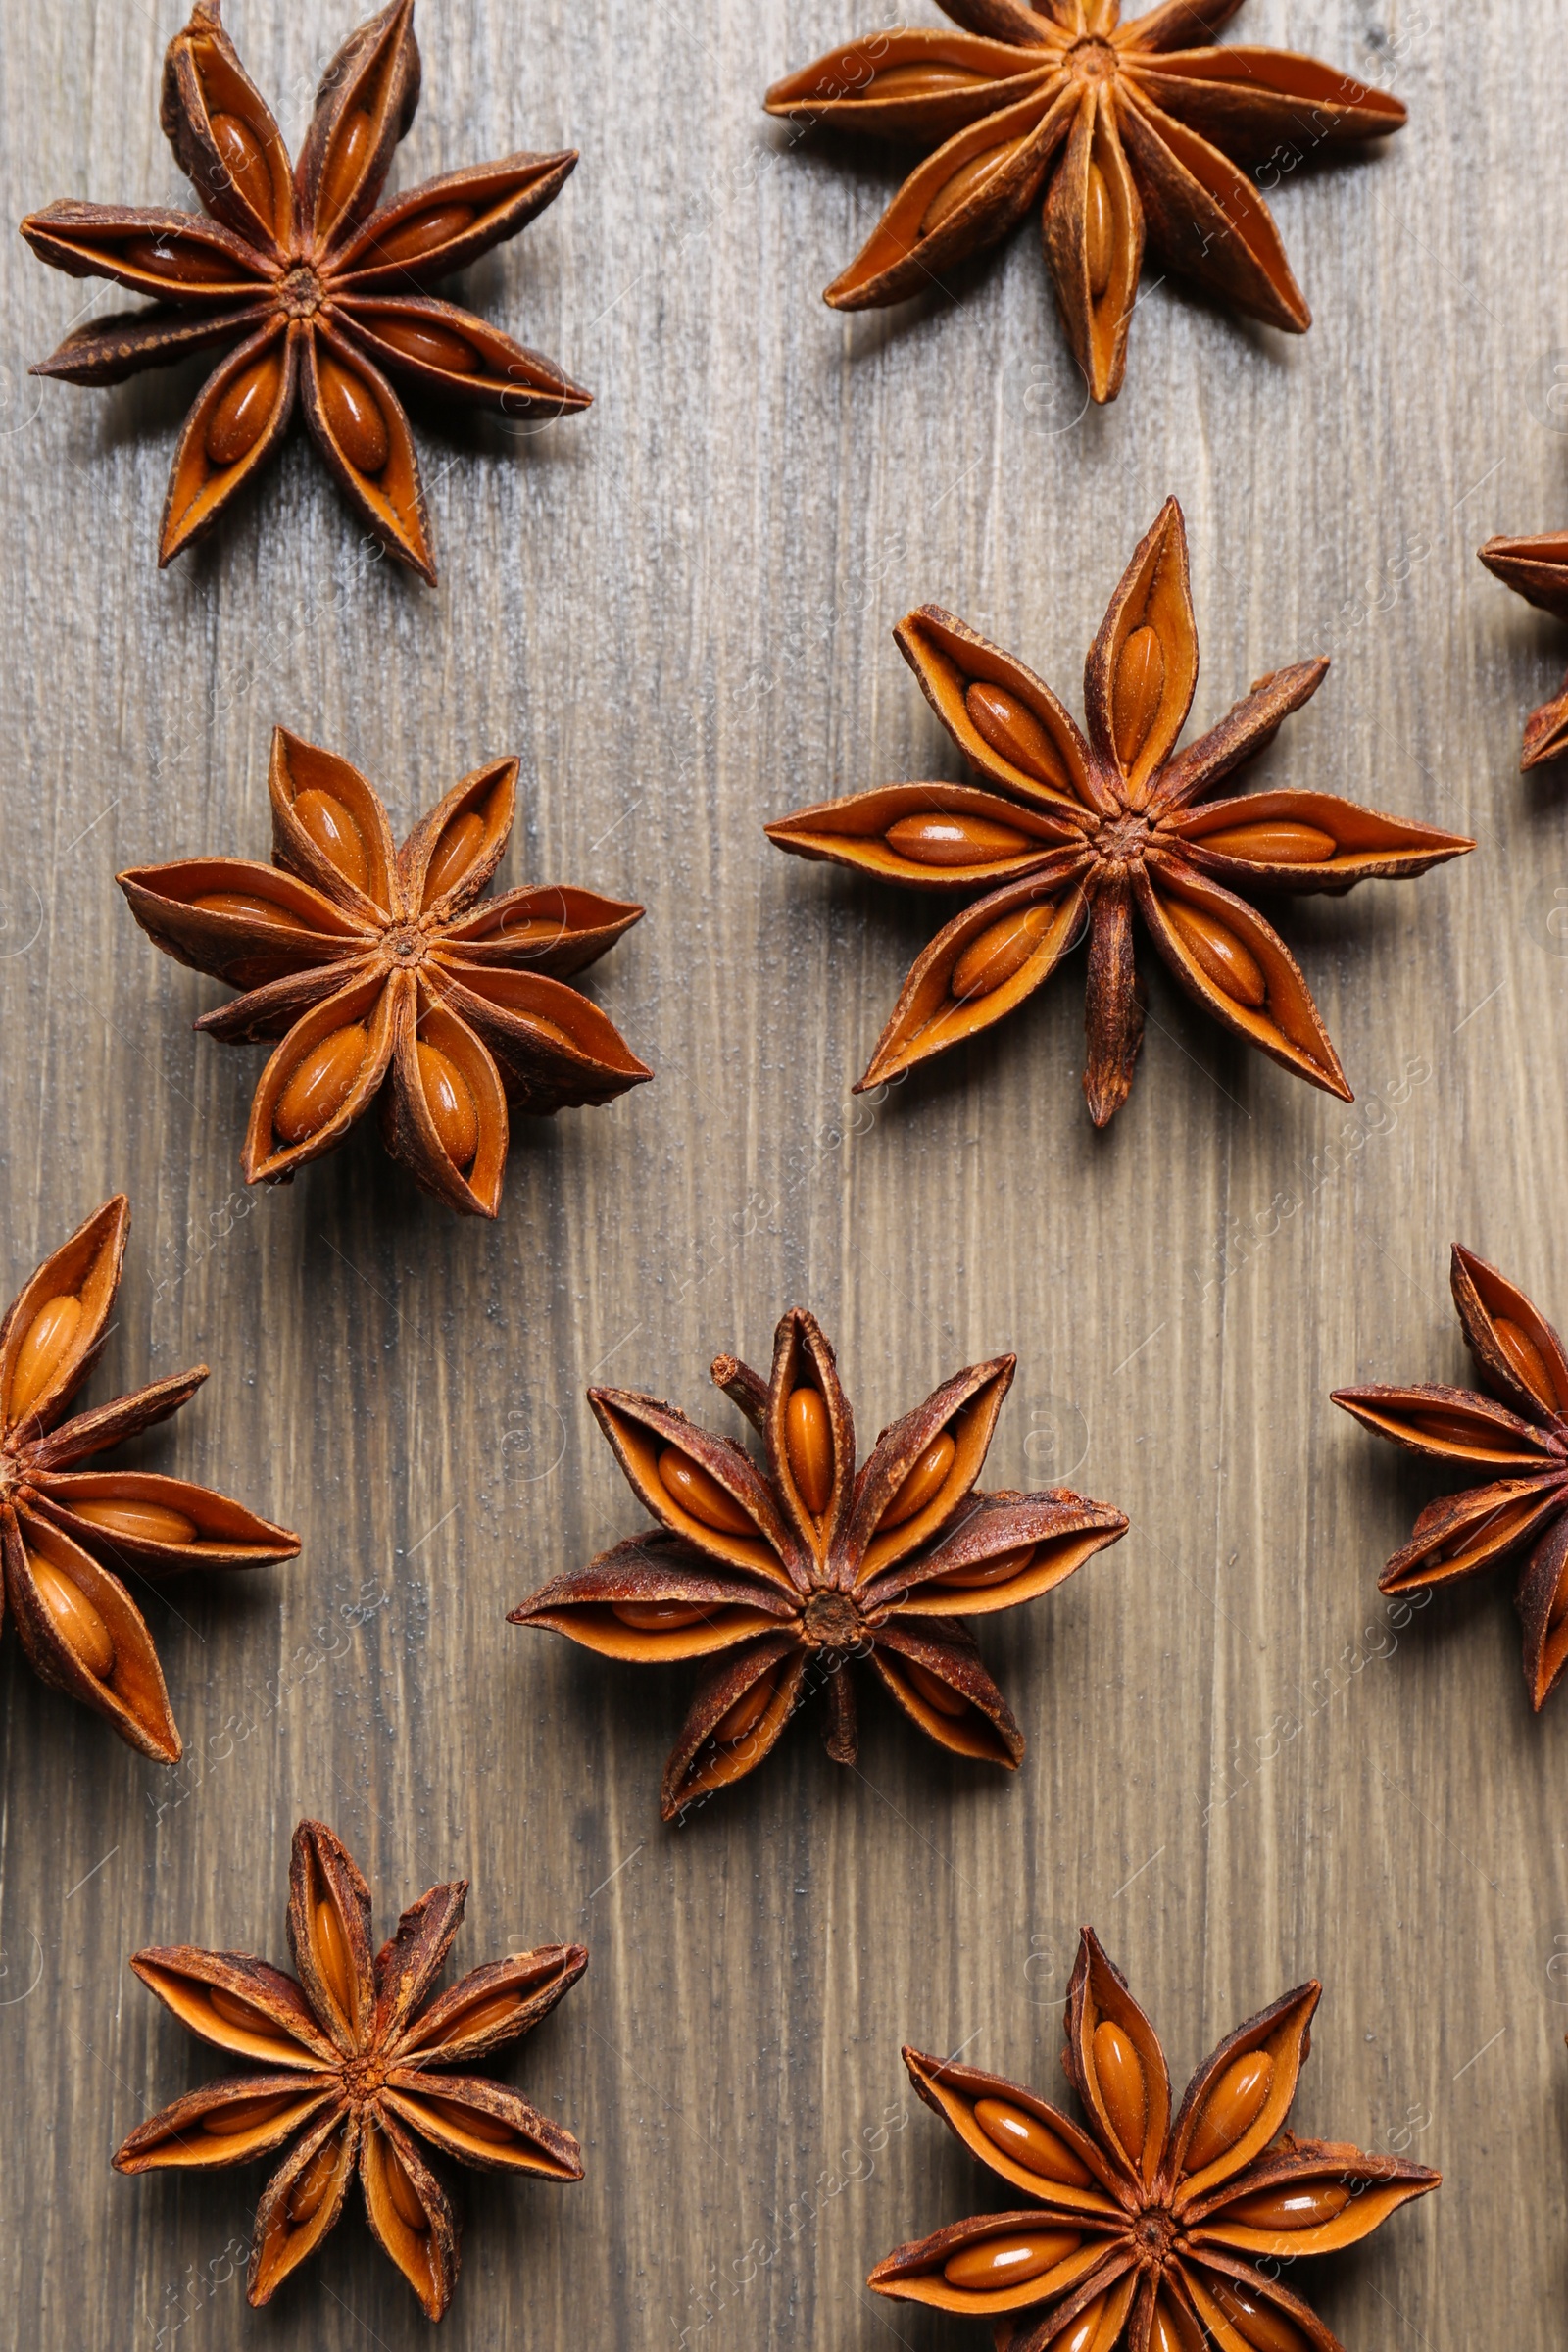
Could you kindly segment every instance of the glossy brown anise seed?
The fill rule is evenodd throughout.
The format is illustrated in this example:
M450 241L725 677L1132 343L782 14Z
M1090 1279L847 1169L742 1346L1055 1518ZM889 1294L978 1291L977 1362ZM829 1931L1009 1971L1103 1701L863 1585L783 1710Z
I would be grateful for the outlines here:
M889 785L799 810L765 828L780 850L841 863L903 886L984 892L944 926L916 960L856 1092L881 1085L984 1031L1030 999L1081 938L1088 944L1084 1092L1094 1123L1104 1126L1127 1098L1143 1039L1146 992L1134 958L1135 914L1177 982L1221 1026L1307 1082L1348 1101L1350 1091L1298 966L1250 896L1347 890L1367 877L1409 878L1473 847L1467 839L1389 816L1311 789L1231 796L1228 781L1319 688L1329 664L1319 660L1268 674L1206 736L1178 751L1199 672L1184 519L1171 499L1132 557L1086 662L1084 733L1040 678L938 606L920 607L899 622L894 638L976 778L974 785Z
M830 306L851 310L893 304L947 278L954 265L999 240L1038 205L1043 215L1044 248L1068 340L1095 401L1113 400L1123 381L1129 326L1138 299L1148 215L1163 263L1241 311L1290 332L1305 331L1311 318L1259 188L1258 158L1298 155L1306 122L1314 149L1387 137L1406 121L1401 102L1317 61L1279 50L1213 47L1212 35L1242 0L1200 0L1179 9L1168 0L1122 24L1118 0L940 0L962 31L903 27L845 44L773 85L763 101L770 113L917 145L925 151L857 258L825 291Z
M256 2060L258 2037L272 2044L274 2072L249 2077L232 2073L181 2098L130 2133L113 2160L128 2175L172 2165L210 2169L284 2152L257 2206L248 2286L250 2304L263 2306L336 2223L350 2169L357 2163L370 2228L433 2321L449 2306L459 2268L459 2215L412 2135L466 2165L567 2181L583 2177L577 2141L502 2082L463 2071L539 2023L581 1976L589 1956L582 1946L544 1946L478 1969L443 1993L435 1987L464 1914L466 1881L434 1886L409 1908L379 1956L370 1943L370 1891L347 1851L326 1826L306 1820L294 1832L288 1926L299 1981L244 1956L180 1947L139 1951L130 1965L176 2018L231 2058Z
M256 1567L294 1557L299 1538L257 1517L224 1495L171 1476L81 1465L179 1409L209 1376L205 1365L169 1377L109 1403L74 1413L69 1408L96 1363L111 1331L129 1217L128 1202L117 1196L96 1212L36 1271L0 1323L0 1621L8 1610L28 1662L44 1683L62 1689L106 1718L125 1741L158 1761L174 1762L182 1751L156 1651L132 1592L147 1581L178 1572Z
M118 877L138 922L162 951L246 992L196 1024L230 1043L280 1037L258 1084L242 1158L247 1181L282 1181L340 1143L353 1123L378 1104L386 1147L421 1187L463 1213L497 1214L510 1134L509 1107L534 1114L606 1102L652 1075L603 1014L567 981L641 917L642 908L568 887L529 887L482 901L508 841L514 810L516 761L499 760L462 779L397 850L381 798L348 762L276 729L270 770L274 865L208 858L129 870Z
M1348 2247L1372 2233L1400 2206L1440 2185L1439 2174L1346 2143L1297 2139L1287 2127L1321 1987L1309 1982L1234 2032L1204 2062L1177 2106L1157 2035L1090 1930L1085 1929L1067 1995L1062 2063L1084 2113L1078 2124L1028 2089L958 2060L903 2052L915 2091L993 2177L987 2210L897 2249L869 2276L877 2293L999 2326L997 2341L1038 2352L1194 2352L1213 2341L1233 2352L1339 2352L1336 2340L1297 2293L1297 2259Z
M435 567L415 443L386 370L466 405L541 419L583 410L592 396L550 362L427 290L516 234L561 191L577 155L515 153L379 202L397 145L412 123L421 81L412 0L394 0L353 33L325 70L298 173L292 175L279 129L222 27L219 0L199 0L166 55L162 123L210 219L67 201L28 218L21 227L37 258L73 275L113 277L153 299L151 307L88 319L35 372L84 384L108 384L189 353L225 347L188 416L172 470L160 543L161 564L211 531L281 442L301 397L308 425L349 503L384 550L433 583Z
M984 1494L977 1483L1015 1360L1004 1355L959 1373L883 1434L857 1474L854 1421L827 1340L809 1312L794 1308L779 1321L768 1380L729 1354L715 1359L711 1375L750 1421L760 1440L760 1461L654 1397L620 1390L590 1390L590 1400L626 1479L660 1529L622 1542L581 1571L556 1579L512 1614L511 1622L553 1629L592 1650L632 1663L710 1660L665 1771L662 1799L665 1818L751 1772L774 1747L810 1682L826 1694L825 1744L835 1761L853 1762L858 1734L854 1666L863 1664L917 1727L954 1756L1015 1767L1024 1740L965 1621L1043 1595L1126 1531L1123 1514L1065 1492Z

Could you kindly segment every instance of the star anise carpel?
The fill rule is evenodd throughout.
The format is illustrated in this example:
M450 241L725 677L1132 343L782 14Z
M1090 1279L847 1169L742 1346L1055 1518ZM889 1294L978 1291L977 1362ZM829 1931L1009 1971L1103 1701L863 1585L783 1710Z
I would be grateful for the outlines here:
M1561 619L1568 620L1568 531L1523 538L1493 537L1478 552L1479 560L1501 581L1530 604ZM1556 696L1533 711L1526 723L1520 766L1524 772L1568 756L1568 680Z
M1330 666L1322 658L1268 673L1199 741L1177 751L1196 688L1199 659L1184 519L1170 498L1124 572L1085 662L1086 737L1044 680L942 608L924 605L900 621L893 634L938 717L981 781L896 783L803 808L765 827L777 848L908 887L967 894L974 902L947 923L915 962L857 1092L879 1085L993 1026L1043 986L1075 942L1088 932L1086 1100L1096 1126L1106 1124L1128 1096L1143 1033L1146 991L1134 960L1134 913L1178 983L1223 1027L1312 1085L1348 1101L1351 1093L1297 960L1248 896L1345 892L1368 877L1409 878L1475 846L1468 839L1383 814L1318 790L1280 789L1215 799L1232 774L1269 745L1285 719L1315 694Z
M1417 1516L1409 1543L1391 1556L1378 1582L1385 1594L1440 1589L1511 1562L1520 1564L1515 1600L1524 1627L1523 1670L1534 1709L1539 1711L1568 1667L1568 1356L1555 1330L1521 1291L1490 1264L1457 1244L1452 1245L1449 1288L1485 1394L1442 1384L1356 1387L1334 1391L1332 1399L1374 1433L1451 1470L1476 1476L1483 1482L1429 1503Z
M427 395L511 417L554 416L586 408L592 397L551 362L428 289L517 233L558 194L577 160L575 152L520 153L446 174L381 203L395 149L415 118L421 81L412 0L396 0L355 31L327 67L297 166L220 22L220 0L200 0L165 57L161 124L206 214L61 200L23 221L22 232L39 259L76 277L104 277L154 301L151 308L89 319L31 372L101 386L221 345L227 347L184 422L171 474L159 547L161 566L206 534L278 448L299 401L311 432L349 502L386 552L433 582L436 576L415 442L389 375Z
M652 1075L604 1014L565 979L608 952L644 909L566 885L526 885L480 903L506 848L515 808L516 760L496 760L461 779L396 849L383 800L349 761L275 728L270 768L273 864L216 856L125 870L118 878L139 925L165 954L245 992L194 1024L227 1043L281 1038L257 1084L242 1159L247 1182L283 1181L330 1150L378 1100L385 1147L424 1190L463 1213L497 1214L509 1140L508 1105L531 1114L607 1102Z
M44 1683L68 1692L106 1718L125 1742L158 1761L174 1763L183 1752L155 1646L123 1576L156 1584L178 1573L254 1568L295 1557L301 1541L218 1493L173 1476L80 1465L181 1409L210 1375L204 1364L68 1416L68 1409L101 1355L110 1334L130 1214L126 1198L116 1195L39 1266L0 1322L0 1623L8 1609L29 1665Z
M663 1775L663 1818L752 1772L773 1748L811 1683L824 1691L826 1749L837 1762L855 1761L858 1714L850 1662L860 1659L906 1714L950 1754L1016 1768L1026 1743L966 1622L1039 1598L1127 1530L1123 1513L1064 1490L982 1493L976 1485L1017 1359L1008 1354L963 1369L884 1432L858 1470L854 1422L828 1341L810 1312L797 1307L780 1318L767 1380L730 1353L715 1358L710 1373L761 1438L762 1464L731 1439L704 1431L668 1403L631 1391L593 1389L588 1397L623 1474L660 1531L628 1538L579 1571L555 1579L511 1615L510 1622L550 1628L603 1655L637 1664L710 1660Z
M459 2217L448 2188L418 2143L467 2167L573 2182L583 2176L578 2141L508 2085L471 2071L543 2020L583 1974L589 1955L581 1945L548 1945L477 1967L442 1992L434 1988L466 1909L466 1879L433 1886L401 1915L395 1934L374 1953L369 1886L333 1831L308 1819L293 1834L287 1929L297 1979L251 1955L185 1947L142 1949L130 1961L140 1980L194 2034L254 2071L220 2078L182 2096L129 2133L112 2161L123 2175L166 2169L209 2171L272 2155L292 2141L257 2203L247 2299L260 2307L335 2227L357 2169L371 2231L434 2321L447 2311L459 2272Z
M879 2293L993 2324L998 2352L1341 2352L1338 2340L1279 2274L1301 2259L1357 2244L1406 2202L1441 2185L1439 2173L1347 2143L1298 2139L1287 2128L1322 1986L1309 1981L1229 2034L1196 2072L1174 2116L1167 2065L1156 2033L1088 1927L1068 1985L1062 2065L1086 2114L1082 2126L1009 2079L906 2048L903 2054L916 2092L990 2174L1028 2204L953 2224L889 2255L867 2281Z
M1168 0L1122 24L1117 0L939 0L959 30L897 28L842 45L769 89L766 110L930 150L906 179L859 254L824 292L828 305L845 311L891 305L941 281L946 270L1007 234L1040 200L1045 256L1069 343L1095 401L1111 401L1121 387L1147 240L1166 266L1244 313L1290 332L1305 331L1311 318L1259 187L1265 166L1276 180L1318 150L1387 136L1406 121L1401 102L1311 58L1262 48L1208 45L1243 0Z

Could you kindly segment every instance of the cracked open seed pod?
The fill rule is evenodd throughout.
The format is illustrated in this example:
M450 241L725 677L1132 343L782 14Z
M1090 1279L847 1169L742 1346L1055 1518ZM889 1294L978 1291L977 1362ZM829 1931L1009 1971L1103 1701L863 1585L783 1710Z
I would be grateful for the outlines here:
M273 865L216 856L128 870L118 877L139 925L168 956L246 992L195 1025L228 1043L281 1038L257 1086L242 1159L247 1182L284 1181L340 1143L357 1120L378 1102L384 1146L424 1190L463 1213L497 1214L509 1140L508 1104L531 1114L607 1102L652 1075L597 1006L564 980L605 954L644 909L568 886L530 885L479 903L504 854L515 808L516 760L496 760L463 778L396 849L382 799L351 763L276 728L269 780L273 821Z

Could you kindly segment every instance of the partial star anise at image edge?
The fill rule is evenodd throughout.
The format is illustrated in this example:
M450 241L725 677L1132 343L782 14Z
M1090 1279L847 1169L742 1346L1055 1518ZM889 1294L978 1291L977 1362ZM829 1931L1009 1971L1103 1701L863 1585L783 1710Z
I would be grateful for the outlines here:
M592 397L554 364L427 289L516 234L557 195L576 163L576 152L521 153L442 175L376 208L399 141L412 125L421 83L412 0L397 0L353 33L325 70L298 166L220 23L219 0L200 0L165 57L161 124L208 215L61 200L21 223L36 257L75 277L103 277L154 300L154 308L90 318L31 372L99 387L220 345L230 347L202 388L183 427L170 479L160 542L161 566L207 533L280 445L299 399L311 432L350 503L387 552L433 583L436 577L415 443L386 370L417 391L512 418L549 417L587 407Z
M110 1333L130 1215L126 1198L116 1195L37 1269L0 1323L0 1512L3 1576L0 1622L8 1610L30 1667L44 1683L66 1691L106 1718L127 1743L160 1762L173 1763L183 1752L156 1649L123 1577L156 1585L178 1573L257 1568L297 1556L300 1539L213 1491L168 1475L77 1466L181 1409L210 1375L204 1364L66 1418L67 1408L101 1356Z
M960 30L896 28L845 44L773 85L763 101L770 114L822 122L837 130L934 149L905 181L860 253L824 293L829 306L849 311L893 304L942 282L945 271L1007 234L1043 196L1043 243L1066 334L1094 401L1108 402L1120 391L1147 240L1164 265L1243 312L1286 331L1304 332L1311 320L1254 172L1267 164L1278 179L1323 148L1381 138L1404 124L1401 102L1313 59L1265 48L1200 45L1237 14L1243 0L1169 0L1124 24L1115 0L940 0Z
M466 1880L433 1886L403 1914L393 1936L373 1954L369 1887L344 1845L325 1825L306 1820L294 1832L287 1929L299 1981L254 1956L187 1947L143 1949L130 1962L143 1983L193 2034L260 2071L220 2078L181 2096L130 2133L112 2160L122 2175L172 2169L210 2171L270 2155L293 2141L256 2203L247 2300L260 2307L335 2227L357 2169L370 2230L434 2321L447 2311L459 2272L459 2213L418 2142L468 2167L575 2182L583 2172L577 2140L506 2084L466 2071L538 2024L575 1984L589 1962L583 1946L549 1945L478 1967L441 1993L433 1989L466 1909Z
M896 2250L869 2275L877 2293L992 2324L998 2352L1343 2352L1337 2338L1282 2278L1300 2258L1342 2250L1370 2235L1401 2205L1440 2186L1439 2173L1348 2144L1297 2138L1287 2128L1322 1986L1307 1982L1229 2034L1195 2073L1173 2121L1169 2076L1157 2034L1087 1927L1068 1987L1062 2066L1087 2114L1081 2127L1027 2087L962 2063L903 2050L915 2091L996 2180L1030 2201L1020 2209L983 2213Z
M1493 537L1478 551L1479 559L1494 575L1533 606L1568 621L1568 532L1522 538ZM1520 764L1523 772L1568 756L1568 682L1566 678L1559 694L1536 710L1527 720Z
M916 960L857 1092L881 1084L996 1024L1039 989L1088 931L1085 1094L1096 1126L1104 1126L1127 1098L1142 1041L1147 991L1134 962L1134 911L1177 982L1222 1026L1310 1083L1348 1102L1352 1095L1299 968L1282 939L1239 893L1342 894L1368 877L1410 878L1474 847L1471 841L1312 790L1280 789L1216 800L1210 797L1316 692L1331 665L1321 658L1267 674L1202 738L1177 753L1200 669L1183 513L1170 498L1124 572L1085 662L1086 738L1048 685L1020 662L936 605L907 613L893 633L938 717L984 786L930 781L883 786L802 809L764 828L781 851L841 864L902 887L984 895L949 922Z
M1481 1474L1485 1482L1426 1504L1415 1521L1410 1542L1389 1559L1378 1585L1391 1595L1442 1588L1510 1562L1521 1564L1515 1598L1524 1629L1523 1670L1534 1709L1539 1712L1568 1667L1568 1356L1556 1332L1528 1298L1495 1268L1454 1243L1449 1283L1465 1339L1489 1396L1441 1384L1346 1388L1333 1393L1333 1399L1374 1433L1447 1468Z
M662 1779L663 1818L751 1773L772 1750L811 1681L822 1688L827 1753L846 1764L858 1754L858 1708L850 1662L861 1659L908 1718L949 1753L1016 1769L1026 1743L966 1622L1042 1596L1127 1531L1123 1513L1059 1488L1030 1494L975 1488L1017 1359L1009 1354L964 1369L884 1432L857 1471L855 1427L829 1344L811 1313L792 1308L778 1323L769 1380L728 1353L715 1358L710 1373L761 1437L764 1467L731 1439L705 1432L664 1401L629 1391L591 1389L589 1399L626 1479L662 1531L627 1538L580 1571L556 1579L511 1614L510 1622L552 1629L603 1655L639 1665L710 1658Z
M652 1076L605 1015L564 978L598 959L644 911L564 884L525 886L477 905L505 851L515 809L516 760L497 760L460 780L397 850L383 801L348 761L276 728L270 766L273 865L215 856L127 870L117 877L139 925L169 956L246 992L194 1024L227 1043L281 1038L258 1083L241 1163L248 1183L284 1180L336 1146L379 1098L384 1146L424 1190L463 1213L497 1214L509 1142L508 1104L533 1115L607 1102Z

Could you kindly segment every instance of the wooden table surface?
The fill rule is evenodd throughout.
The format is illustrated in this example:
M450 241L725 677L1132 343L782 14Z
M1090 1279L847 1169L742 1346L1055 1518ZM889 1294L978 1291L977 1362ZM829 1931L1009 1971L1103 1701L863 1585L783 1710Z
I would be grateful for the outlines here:
M1329 1405L1336 1384L1464 1376L1446 1260L1458 1236L1567 1318L1568 836L1561 776L1517 774L1523 716L1555 686L1568 641L1480 570L1478 542L1568 523L1561 21L1554 0L1456 11L1422 0L1253 0L1230 36L1303 48L1400 91L1411 127L1377 153L1290 175L1274 204L1317 322L1304 340L1253 328L1150 275L1121 400L1086 415L1030 226L938 300L844 320L819 301L895 184L886 163L765 120L767 81L889 15L871 0L645 7L630 0L421 0L426 91L395 185L519 146L582 148L562 199L470 277L475 305L593 386L592 412L535 432L416 422L443 576L435 592L374 561L302 432L220 538L160 575L153 555L173 435L200 368L99 394L27 377L94 294L6 247L0 1225L4 1295L112 1190L133 1200L126 1282L94 1397L206 1359L201 1398L125 1457L213 1482L303 1534L293 1564L148 1601L186 1757L162 1769L30 1676L11 1636L0 1662L0 2114L9 2341L53 2352L417 2346L428 2328L357 2212L263 2315L243 2308L243 2253L265 2170L122 2180L108 2157L137 2121L219 2068L130 1976L131 1950L180 1940L285 1956L287 1845L303 1814L334 1823L374 1885L378 1933L430 1882L472 1878L460 1964L552 1937L589 1944L587 1979L503 2072L583 2140L581 2187L476 2177L448 2346L985 2348L984 2330L878 2301L861 2282L881 2254L984 2200L976 2171L907 2089L899 2044L956 2050L1059 2097L1060 2002L1080 1922L1094 1922L1162 2031L1178 2081L1233 2024L1313 1973L1327 1985L1296 2124L1443 2168L1446 2187L1315 2275L1311 2292L1348 2346L1406 2351L1557 2339L1568 2092L1568 1697L1531 1717L1506 1575L1394 1624L1375 1578L1422 1501L1444 1489ZM1077 699L1080 659L1131 549L1171 490L1188 514L1202 654L1195 728L1269 667L1328 651L1333 675L1254 770L1474 834L1473 858L1283 916L1356 1094L1347 1107L1226 1042L1152 964L1148 1037L1130 1103L1102 1136L1082 1104L1082 955L1020 1018L884 1098L849 1095L930 920L919 903L774 854L762 820L838 790L958 769L889 635L909 605L945 602ZM504 1621L524 1594L642 1523L582 1396L594 1377L653 1391L736 1431L706 1371L721 1348L765 1364L775 1316L796 1301L822 1316L867 1436L967 1361L1017 1350L988 1483L1075 1486L1127 1511L1132 1532L1058 1592L982 1637L1030 1742L1016 1778L953 1766L873 1699L857 1769L835 1767L803 1717L763 1772L677 1831L660 1826L657 1787L693 1678L618 1668ZM371 1124L289 1189L246 1193L237 1156L260 1055L191 1035L221 990L153 953L112 883L120 867L204 852L267 854L266 757L275 721L354 758L405 828L466 768L518 754L522 809L501 881L572 880L649 908L588 985L658 1077L610 1108L516 1124L499 1221L454 1220L382 1159ZM0 83L8 217L60 197L185 203L156 122L160 59L180 8L4 0ZM356 7L231 0L229 26L292 140Z

